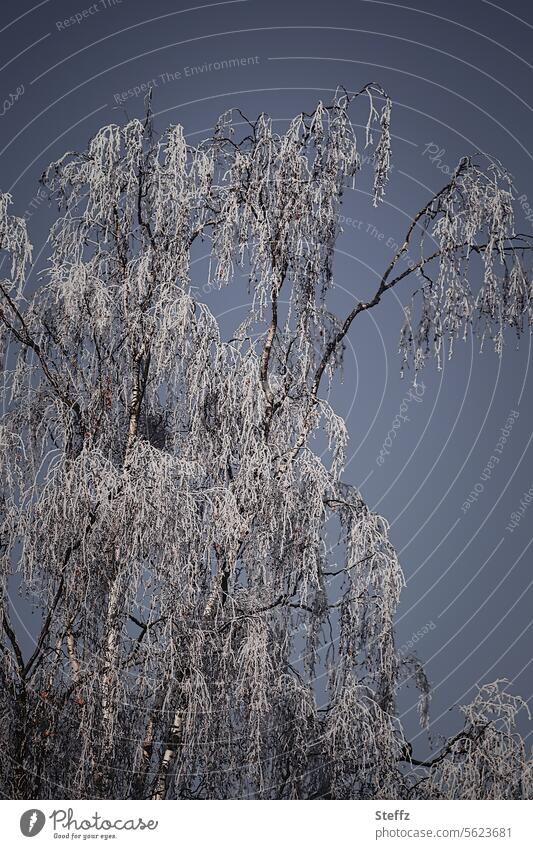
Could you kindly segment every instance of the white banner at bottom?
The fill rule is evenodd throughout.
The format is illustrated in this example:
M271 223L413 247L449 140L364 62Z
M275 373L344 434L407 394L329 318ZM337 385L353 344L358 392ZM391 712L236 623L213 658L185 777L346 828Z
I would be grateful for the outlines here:
M184 846L202 849L212 846L222 849L249 849L256 846L271 846L275 849L283 849L293 842L309 849L324 849L333 844L345 849L374 846L381 847L496 847L533 847L533 802L479 801L442 802L348 801L278 802L274 801L189 801L167 802L133 801L41 801L0 801L1 844L6 847L31 846L36 848L77 844L102 846L102 842L120 849L128 847L165 847Z

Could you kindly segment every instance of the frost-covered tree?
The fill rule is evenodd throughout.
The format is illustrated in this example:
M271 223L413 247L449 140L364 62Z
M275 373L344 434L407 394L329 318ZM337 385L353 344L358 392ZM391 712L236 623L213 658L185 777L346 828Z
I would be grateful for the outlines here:
M514 231L511 179L498 163L477 157L462 159L450 180L417 214L372 296L339 319L329 308L341 197L361 167L361 149L373 145L374 204L382 200L390 164L390 99L374 82L353 95L339 89L332 104L299 115L279 135L265 113L252 122L235 110L223 114L210 138L192 147L179 124L158 135L149 109L145 120L103 127L83 152L69 152L47 169L42 180L59 212L49 237L49 260L36 287L25 279L32 252L23 220L10 214L10 195L0 195L0 246L7 259L0 291L4 410L0 431L3 492L0 521L1 589L0 790L11 798L532 798L532 764L514 725L524 704L499 681L485 686L464 710L464 727L427 761L417 760L396 716L397 689L411 677L420 689L420 721L427 724L429 691L421 664L395 651L394 615L404 579L383 518L370 511L359 492L342 479L346 426L323 397L342 359L345 338L358 315L375 308L388 291L415 277L418 286L400 338L405 360L418 370L429 355L448 356L457 337L471 331L492 339L500 352L506 325L519 333L533 318L532 289L524 267L529 241ZM196 298L191 259L198 244L209 253L208 282L217 288L249 279L249 312L227 342L207 305ZM31 648L15 615L17 591L31 602L39 623ZM366 131L359 145L348 113L366 101Z

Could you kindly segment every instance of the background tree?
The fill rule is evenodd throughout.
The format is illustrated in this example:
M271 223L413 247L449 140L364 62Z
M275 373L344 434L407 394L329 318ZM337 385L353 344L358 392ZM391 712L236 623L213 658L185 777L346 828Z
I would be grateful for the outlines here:
M518 332L532 320L532 296L524 261L530 242L514 230L510 177L498 163L477 157L462 159L451 179L416 215L373 295L339 319L328 307L342 191L360 169L361 156L348 112L355 100L369 103L364 146L374 145L374 204L382 200L390 163L390 99L374 82L353 96L340 89L331 105L298 115L280 136L264 113L252 122L236 110L223 114L211 137L197 146L187 144L181 125L157 135L149 110L146 119L102 128L82 153L69 152L47 169L42 179L60 212L50 235L50 261L33 296L23 287L31 252L24 222L9 213L10 196L0 197L0 245L10 258L11 274L0 285L0 314L6 363L2 428L2 589L1 790L6 797L129 798L247 797L302 798L520 798L533 796L531 763L514 725L524 703L498 682L485 686L464 710L464 727L427 761L417 760L396 716L397 688L413 677L420 690L420 720L427 724L430 691L421 665L395 650L393 620L404 579L383 518L369 511L360 493L341 478L347 433L323 394L342 361L344 339L358 315L377 306L386 292L411 278L418 280L400 340L405 362L419 370L428 356L451 354L454 340L472 329L501 349L506 325ZM208 283L227 286L240 268L249 279L250 311L226 342L212 313L194 297L190 259L198 242L210 252ZM8 582L21 586L42 618L32 652L23 652L8 600Z

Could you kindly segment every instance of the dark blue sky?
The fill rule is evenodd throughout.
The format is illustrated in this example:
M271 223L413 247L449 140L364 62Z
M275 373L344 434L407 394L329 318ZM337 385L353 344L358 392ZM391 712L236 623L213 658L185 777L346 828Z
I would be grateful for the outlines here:
M417 2L419 7L375 0L321 3L250 0L193 5L179 0L75 2L8 0L2 4L0 88L1 111L0 189L13 192L17 214L26 214L39 269L45 265L44 241L50 214L38 198L38 177L48 162L68 149L80 148L101 125L143 113L143 92L151 80L157 123L182 122L191 140L200 140L224 110L236 105L251 116L267 110L280 122L330 96L339 83L353 90L372 80L380 82L393 98L394 166L385 204L374 210L368 196L367 174L345 200L346 229L338 244L336 312L347 311L355 298L370 292L414 214L443 183L461 155L482 149L503 161L513 173L518 197L518 230L532 232L526 204L533 206L532 154L533 10L528 2ZM409 378L401 379L397 350L402 308L414 285L410 283L361 320L350 336L343 383L334 386L335 405L347 418L351 440L346 478L360 485L369 504L387 516L408 582L398 616L398 645L414 643L434 686L432 735L455 728L451 707L468 699L474 685L505 676L526 699L533 699L531 576L533 502L512 532L506 528L533 482L531 346L527 335L518 350L511 335L501 362L489 348L480 356L478 342L463 343L441 372L431 364L422 375L424 390L418 400L409 399L407 417L382 464L376 461L409 388ZM247 293L238 286L205 297L226 328L242 315ZM512 411L517 412L493 470L483 473ZM414 733L414 713L406 700L406 726ZM475 489L468 511L461 507ZM428 742L421 738L414 744L422 750Z

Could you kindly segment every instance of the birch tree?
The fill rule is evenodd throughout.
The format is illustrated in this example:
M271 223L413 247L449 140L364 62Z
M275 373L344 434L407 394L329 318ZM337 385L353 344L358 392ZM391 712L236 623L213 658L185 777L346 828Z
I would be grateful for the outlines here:
M383 200L391 163L390 98L375 82L354 94L339 88L332 103L298 115L279 133L266 113L251 121L237 109L222 115L209 139L192 146L178 124L158 134L152 116L102 128L81 152L70 151L48 167L41 179L57 212L38 284L26 282L32 251L24 220L12 214L9 194L0 195L0 244L4 257L0 297L4 409L0 431L3 492L0 517L1 593L0 788L6 798L41 798L529 798L533 795L531 757L516 730L517 715L528 707L502 681L488 683L462 711L464 724L429 760L418 759L398 720L397 692L410 678L418 685L420 724L428 724L430 689L421 663L396 651L393 621L404 579L384 518L370 510L360 492L343 477L347 429L326 398L342 361L345 339L360 314L375 309L394 287L407 298L400 343L404 364L416 374L429 356L449 357L456 339L472 332L503 350L505 328L520 334L532 322L533 302L527 262L530 239L514 231L511 177L499 163L480 156L463 158L447 183L415 216L371 297L355 301L348 316L332 312L333 260L343 193L372 151L374 205ZM247 278L249 311L226 340L198 285L238 286ZM17 613L17 592L32 604L38 624L30 649ZM200 281L192 271L195 251L209 254L209 267ZM359 139L351 119L356 111L364 129Z

